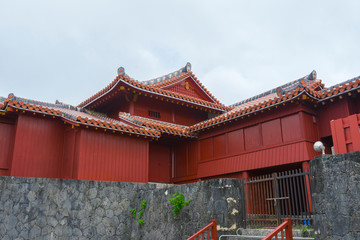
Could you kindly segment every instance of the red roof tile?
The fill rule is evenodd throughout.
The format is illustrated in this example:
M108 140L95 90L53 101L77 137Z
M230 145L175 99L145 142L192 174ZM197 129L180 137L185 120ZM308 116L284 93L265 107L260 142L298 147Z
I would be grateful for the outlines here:
M119 114L120 119L123 119L139 126L143 126L148 128L172 135L179 136L192 137L196 136L195 135L189 132L189 127L187 126L165 122L163 121L155 120L143 117L131 115L129 113L121 112Z
M358 88L360 84L360 78L358 77L325 89L320 80L316 80L306 81L310 79L299 79L288 84L283 85L279 92L272 90L233 105L231 110L227 112L208 120L201 122L190 127L190 132L194 133L204 128L217 125L220 123L244 116L250 113L254 113L265 108L267 108L280 103L295 99L302 94L306 93L311 96L317 101L321 101L324 97L330 98ZM302 87L298 87L299 81Z
M276 105L297 99L303 94L310 96L314 100L318 101L323 101L360 88L360 77L354 78L328 88L324 88L324 85L318 80L312 77L317 74L313 71L310 75L283 85L278 88L271 90L233 105L227 109L228 111L220 115L189 127L132 115L125 113L120 113L119 116L122 121L115 120L98 113L98 114L91 113L85 109L81 111L75 107L59 103L55 104L46 103L14 97L12 93L7 99L0 97L0 109L5 109L6 106L32 111L50 114L54 115L74 121L80 124L85 124L137 134L159 137L161 132L176 136L196 137L197 132L202 129L213 126L217 126L221 123L228 121L261 111L266 108L270 108ZM162 96L179 99L196 104L205 104L218 106L219 105L172 92L134 81L125 75L120 75L111 84L88 100L90 102L97 98L102 94L108 91L121 81L129 86L153 93L155 92ZM171 77L168 81L172 81L176 78ZM165 80L163 84L167 84ZM123 122L131 124L131 126Z
M16 109L20 109L26 111L36 112L56 116L74 123L96 127L130 133L153 137L160 137L160 133L158 131L142 129L141 131L138 127L133 127L126 124L117 120L113 119L97 114L92 114L89 112L84 112L80 111L74 107L69 105L55 104L47 103L16 97L12 95L12 98L6 99L4 103L8 106ZM42 106L41 104L46 105Z

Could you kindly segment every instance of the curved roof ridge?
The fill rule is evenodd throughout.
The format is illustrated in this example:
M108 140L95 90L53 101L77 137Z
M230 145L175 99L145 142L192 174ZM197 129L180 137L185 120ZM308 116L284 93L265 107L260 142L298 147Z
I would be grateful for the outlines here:
M356 77L354 77L352 78L339 83L323 89L322 88L321 92L329 91L328 90L336 88L341 86L345 84L347 84L353 81L355 81L359 79L360 79L360 75Z
M249 98L231 105L228 106L232 108L233 108L243 104L271 94L276 93L280 96L289 92L299 87L303 87L306 84L315 80L316 80L317 73L314 69L311 73L305 76L287 83L280 86L272 89L265 92Z
M148 80L142 81L143 84L150 85L157 84L161 82L172 78L173 77L180 75L182 73L186 73L191 71L191 65L188 61L185 66L185 67L180 68L180 69L170 73L162 76L160 77L155 78Z
M77 111L80 111L80 109L76 107L69 104L65 104L56 100L56 102L54 103L52 103L41 101L29 99L16 96L12 93L11 93L7 96L9 97L5 100L15 100L19 102L21 102L38 105L46 107L53 107L60 108L69 109Z

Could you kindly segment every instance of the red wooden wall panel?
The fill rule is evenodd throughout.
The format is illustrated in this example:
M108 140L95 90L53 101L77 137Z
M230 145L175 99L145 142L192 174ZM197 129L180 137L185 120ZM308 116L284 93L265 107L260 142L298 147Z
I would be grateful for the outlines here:
M260 125L259 124L257 125L245 128L244 130L245 148L247 150L253 149L261 146L260 126Z
M190 159L190 161L198 162L198 177L208 177L248 170L287 164L311 160L313 156L319 154L312 150L313 141L317 138L316 123L312 115L308 114L302 116L302 112L297 113L270 120L241 128L228 132L198 140L200 155L199 161ZM304 127L308 128L306 135L304 132Z
M226 136L225 134L221 134L223 135L215 136L213 139L213 157L216 158L222 157L226 155Z
M166 103L162 102L159 100L156 101L147 97L145 98L141 96L139 96L137 100L134 104L134 115L146 117L169 122L173 122L173 118L171 108L174 108L172 107L166 106ZM149 109L150 111L159 112L160 114L160 118L150 117L148 113Z
M165 99L163 100L159 97L155 97L151 98L147 97L139 96L134 104L134 115L150 118L157 120L170 122L182 125L186 125L189 126L204 120L207 119L207 113L190 107L186 107L185 105L171 103L166 101ZM148 112L149 110L155 112L160 112L160 118L153 117L149 116Z
M170 165L171 157L170 148L169 146L157 143L152 143L152 141L149 145L149 181L156 182L164 182L169 183L170 181Z
M302 116L304 126L303 129L305 137L308 141L312 141L314 142L319 140L320 138L319 139L318 125L316 117L307 113L301 113L301 118Z
M296 114L281 118L282 132L283 137L283 141L285 142L298 139L302 137L303 137L303 130L301 126L302 126L300 120L299 114Z
M180 106L181 105L177 105L174 107L174 111L175 123L182 125L184 125L189 126L200 122L206 120L208 116L208 112L200 111L193 109L195 108Z
M136 138L116 135L114 134L82 129L80 139L79 145L77 173L78 179L89 180L123 181L130 182L148 182L148 154L148 141Z
M73 174L74 165L74 161L76 161L77 160L75 156L76 146L76 136L79 132L78 129L74 129L70 127L72 126L67 126L64 130L64 140L63 151L61 169L61 178L69 179L76 178Z
M185 143L183 143L176 146L175 151L175 178L177 178L186 177L187 175L187 147Z
M19 115L17 123L14 145L14 151L12 160L11 173L12 176L36 177L61 178L61 163L64 137L63 132L63 126L61 122L24 115Z
M255 151L229 157L218 160L211 161L199 163L198 168L198 177L203 178L218 175L264 168L281 165L294 163L311 160L318 154L312 148L313 143L303 142L298 142L296 143L288 144L280 146L267 148L260 151Z
M200 141L200 161L205 161L213 158L213 138L209 138Z
M188 142L188 150L187 169L187 175L196 175L197 173L197 166L199 153L198 150L198 145L199 147L198 141Z
M281 128L280 119L276 119L274 120L265 122L261 124L262 136L263 144L264 146L268 146L282 143L282 135Z
M230 154L234 154L243 152L245 149L243 131L243 129L238 129L238 130L230 132L227 134L228 140L228 153Z
M320 138L325 137L332 135L331 134L330 121L333 120L342 118L346 117L350 115L349 107L347 98L343 98L345 99L335 101L331 103L328 103L323 106L318 110L319 121L318 125Z
M8 175L10 166L12 153L13 149L13 140L15 132L14 133L15 128L13 124L6 123L2 123L0 122L0 170L0 175Z

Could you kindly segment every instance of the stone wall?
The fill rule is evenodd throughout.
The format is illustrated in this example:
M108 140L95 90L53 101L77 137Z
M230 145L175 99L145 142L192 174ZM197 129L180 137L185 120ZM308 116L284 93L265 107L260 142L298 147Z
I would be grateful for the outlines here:
M314 224L316 239L347 239L349 240L360 239L360 152L352 152L352 153L337 155L325 155L316 157L311 163L312 184L312 199L314 214Z
M244 225L243 203L244 205L243 181L235 179L219 179L183 185L171 186L166 185L113 182L86 181L51 179L4 177L0 177L0 239L134 239L185 239L207 225L213 218L218 221L219 234L228 233L234 233L234 229ZM192 202L180 212L179 216L174 216L168 200L177 191L182 192L186 199L191 198ZM134 208L139 209L141 200L147 200L147 207L143 215L144 225L140 226L135 218L130 214L130 209Z

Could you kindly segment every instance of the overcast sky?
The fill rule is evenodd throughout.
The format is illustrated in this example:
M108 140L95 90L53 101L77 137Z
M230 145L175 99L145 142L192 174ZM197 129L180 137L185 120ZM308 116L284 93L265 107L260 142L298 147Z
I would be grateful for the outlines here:
M201 82L222 102L227 105L240 101L308 74L313 70L317 71L318 77L328 86L360 75L360 1L280 1L276 0L252 1L168 1L109 1L74 1L34 1L0 0L0 95L5 97L12 92L17 96L54 103L56 99L69 104L76 105L102 89L114 79L118 66L123 66L128 75L140 81L160 76L179 69L189 61L192 65L192 70Z

